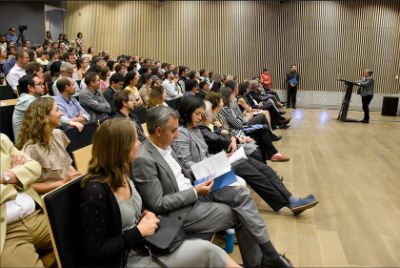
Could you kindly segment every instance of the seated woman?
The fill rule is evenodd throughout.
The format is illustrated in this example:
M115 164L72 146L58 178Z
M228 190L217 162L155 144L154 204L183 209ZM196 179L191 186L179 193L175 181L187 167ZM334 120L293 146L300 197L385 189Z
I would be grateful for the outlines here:
M150 108L155 106L160 105L168 106L165 101L166 99L166 94L163 86L159 85L157 85L152 87L148 100L147 107L147 109L151 109Z
M151 92L152 83L153 83L150 75L148 74L143 74L142 79L143 84L142 85L139 91L139 93L143 100L144 104L145 105L147 106L149 96Z
M274 139L277 140L281 137L274 137L274 135L270 129L265 130L267 131L257 131L247 134L255 140L260 148L264 162L267 158L268 159L274 162L285 162L290 160L289 157L285 156L278 152L272 142ZM241 120L238 119L238 118L229 105L232 98L234 97L230 88L224 87L221 91L223 106L222 110L220 110L216 117L221 123L225 129L232 129L236 131L242 130L244 126ZM220 100L214 100L219 104Z
M309 195L305 198L299 198L289 192L276 173L273 169L252 157L249 157L244 160L242 159L233 163L232 168L235 173L246 181L257 193L263 200L269 204L274 211L278 211L283 207L287 207L296 215L318 204L318 200L313 195ZM201 132L198 127L202 119L202 115L204 112L204 103L200 98L189 96L183 98L178 110L180 115L181 125L179 128L179 135L173 143L172 147L179 161L184 168L189 169L193 164L201 161L209 157L208 146Z
M38 162L42 168L41 178L32 184L32 188L36 190L39 194L43 194L52 190L81 175L72 165L72 161L66 150L66 148L70 142L62 130L57 129L61 124L61 117L63 113L59 111L57 104L52 97L41 97L32 102L25 114L16 144L16 147Z
M128 72L125 77L125 83L126 87L124 89L131 91L136 100L135 104L135 108L139 107L139 106L143 105L143 101L136 86L137 86L138 80L138 76L137 72L131 71L132 72Z
M160 266L147 250L144 238L154 235L160 222L156 215L149 211L143 210L142 200L133 183L129 178L130 174L130 163L135 160L139 149L139 142L136 135L135 125L131 120L118 118L108 120L102 123L95 134L93 142L93 153L89 165L88 174L82 179L81 210L81 233L83 241L83 256L89 266L156 267ZM160 256L156 258L168 267L240 267L223 250L208 241L197 239L186 240L172 253ZM103 146L107 143L111 146Z

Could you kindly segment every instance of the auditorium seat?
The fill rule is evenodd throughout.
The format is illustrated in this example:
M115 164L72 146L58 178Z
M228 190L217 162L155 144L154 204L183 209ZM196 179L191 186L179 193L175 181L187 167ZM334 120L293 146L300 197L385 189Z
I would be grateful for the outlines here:
M87 172L89 164L92 154L92 144L89 145L79 149L72 152L74 163L76 168L81 174L85 174Z
M0 124L0 132L3 133L8 136L13 143L15 142L14 139L13 129L12 122L12 117L16 100L17 99L15 99L11 100L1 101L0 114L0 119L1 117ZM9 101L10 103L12 100L14 104L9 105Z
M180 104L182 99L182 97L180 97L178 98L164 101L168 104L169 108L170 107L175 110L178 110Z
M7 85L1 85L0 88L0 100L14 99L18 97L17 96L14 92L11 86Z
M50 234L52 243L58 266L59 267L77 267L82 266L82 259L80 256L80 247L81 243L80 234L80 196L81 190L80 183L82 177L79 177L48 193L41 197L44 205L44 211L50 227Z
M147 118L147 111L145 107L143 106L141 106L133 110L133 112L137 117L140 123L141 124L145 123Z
M69 127L68 129L64 130L65 133L71 142L70 143L67 148L68 154L69 152L72 157L72 152L92 144L92 140L98 126L98 122L92 122L84 125L83 131L79 132L77 128L73 127Z

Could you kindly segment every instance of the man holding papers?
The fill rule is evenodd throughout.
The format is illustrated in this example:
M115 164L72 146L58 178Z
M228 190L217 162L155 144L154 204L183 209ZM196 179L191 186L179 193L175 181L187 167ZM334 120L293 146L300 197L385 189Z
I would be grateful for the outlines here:
M149 109L147 115L147 125L149 137L143 144L140 152L132 167L132 177L142 198L146 208L158 214L167 214L176 210L184 220L183 227L187 233L198 233L217 232L235 227L242 258L246 267L292 267L290 261L284 256L279 254L271 243L265 224L262 219L247 187L239 186L228 186L210 193L213 183L206 181L193 187L189 172L181 167L170 146L178 134L179 114L170 108L161 105Z

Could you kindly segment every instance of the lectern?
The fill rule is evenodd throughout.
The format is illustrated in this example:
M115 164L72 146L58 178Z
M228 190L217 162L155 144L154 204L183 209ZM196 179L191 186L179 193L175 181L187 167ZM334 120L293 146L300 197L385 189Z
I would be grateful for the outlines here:
M338 79L338 81L344 82L344 83L346 90L342 103L341 107L337 120L344 122L359 122L358 120L352 119L348 119L347 116L348 110L350 105L351 97L354 85L358 86L358 84L356 82L349 80Z

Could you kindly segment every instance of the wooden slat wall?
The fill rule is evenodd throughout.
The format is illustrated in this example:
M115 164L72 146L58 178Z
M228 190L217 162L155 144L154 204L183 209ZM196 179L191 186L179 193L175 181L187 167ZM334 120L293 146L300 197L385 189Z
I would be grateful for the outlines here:
M244 79L258 75L264 66L268 67L273 78L274 88L284 88L285 73L293 62L297 64L302 77L301 88L310 90L323 91L341 90L343 86L334 79L338 78L359 79L363 68L375 69L376 91L384 93L396 93L400 91L399 81L395 79L395 75L400 74L400 1L359 1L291 1L283 4L278 1L162 1L69 1L65 21L66 32L73 38L79 30L83 32L85 44L95 47L98 51L107 50L114 56L123 53L147 57L180 65L185 65L197 70L204 67L215 72L232 74Z

